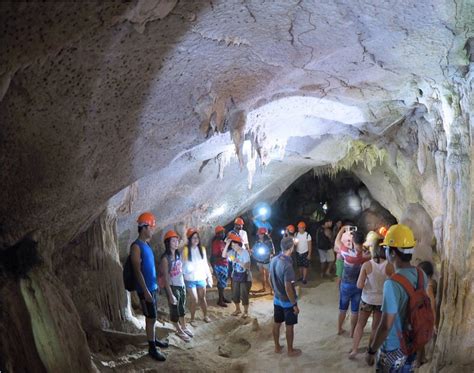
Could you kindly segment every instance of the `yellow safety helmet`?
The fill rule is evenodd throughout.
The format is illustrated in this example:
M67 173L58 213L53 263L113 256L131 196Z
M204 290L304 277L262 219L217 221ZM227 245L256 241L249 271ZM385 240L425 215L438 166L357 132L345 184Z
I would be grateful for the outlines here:
M396 224L391 226L388 230L386 236L380 246L386 246L395 247L399 249L404 253L410 254L414 252L413 248L416 244L414 237L413 231L407 226L403 224Z

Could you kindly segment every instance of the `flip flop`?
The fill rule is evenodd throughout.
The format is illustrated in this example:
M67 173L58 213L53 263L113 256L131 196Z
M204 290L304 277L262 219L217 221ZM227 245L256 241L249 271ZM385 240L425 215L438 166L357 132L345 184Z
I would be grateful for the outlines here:
M237 316L242 313L241 312L240 310L237 310L232 313L230 314L233 316Z
M243 319L245 319L249 317L248 313L243 313L241 317Z
M203 321L207 323L210 323L211 321L211 319L207 316L205 317L204 317Z
M193 336L194 338L194 334L186 327L187 328L183 328L182 331L188 335L188 336L192 338Z
M188 342L190 341L190 337L184 332L183 331L179 332L177 330L176 334L177 336L183 340L183 341Z

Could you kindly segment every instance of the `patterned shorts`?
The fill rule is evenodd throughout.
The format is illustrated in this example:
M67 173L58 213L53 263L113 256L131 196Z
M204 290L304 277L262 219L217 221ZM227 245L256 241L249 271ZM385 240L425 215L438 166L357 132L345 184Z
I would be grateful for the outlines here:
M309 266L309 261L307 257L308 257L308 252L301 254L297 252L296 253L296 259L297 267L303 267L308 268Z
M228 266L214 265L213 267L217 280L217 287L222 289L227 287L228 275Z
M366 303L362 300L361 299L360 306L360 311L362 311L369 312L369 313L377 311L380 312L381 310L381 305L374 305Z
M384 351L380 349L377 354L376 365L376 373L412 373L414 370L413 362L416 360L416 353L412 355L408 356L404 355L402 351L398 349L391 351Z

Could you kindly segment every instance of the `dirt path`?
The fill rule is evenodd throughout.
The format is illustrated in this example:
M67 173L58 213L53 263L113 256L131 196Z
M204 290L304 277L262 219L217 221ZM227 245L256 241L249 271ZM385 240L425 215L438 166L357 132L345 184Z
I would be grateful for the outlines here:
M146 354L146 344L136 342L138 338L124 339L123 351L113 357L110 353L94 354L93 359L98 369L103 372L224 372L347 372L354 373L372 371L363 361L363 353L354 361L347 358L352 342L348 335L336 336L336 326L338 311L338 292L334 281L317 279L309 282L301 291L299 303L301 312L296 329L295 346L303 350L302 356L290 359L286 354L278 355L273 352L272 326L273 308L272 297L268 295L252 297L250 308L251 318L245 320L229 315L234 310L233 306L223 309L215 306L215 301L210 301L209 313L212 321L209 325L198 319L194 326L195 338L189 343L183 342L173 334L171 324L160 325L158 329L161 336L168 336L171 346L167 351L168 359L165 363L153 362ZM362 341L360 351L367 345L369 325ZM280 336L282 344L286 345L283 328ZM258 289L261 285L256 282L253 289Z

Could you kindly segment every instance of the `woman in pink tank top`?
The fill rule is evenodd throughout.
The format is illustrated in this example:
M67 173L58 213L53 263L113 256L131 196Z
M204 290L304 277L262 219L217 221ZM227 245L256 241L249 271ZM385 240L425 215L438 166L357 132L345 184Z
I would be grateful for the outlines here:
M371 242L367 240L365 244L370 247L373 258L369 261L363 264L357 283L357 287L362 289L362 293L360 307L359 318L354 332L352 349L349 355L350 360L356 357L359 344L363 334L364 329L371 314L373 314L371 335L369 341L369 346L381 318L381 309L383 294L383 287L385 280L394 273L394 267L386 260L384 250L381 249L379 245L382 241L382 237L380 235L377 240ZM374 235L369 232L368 237Z

